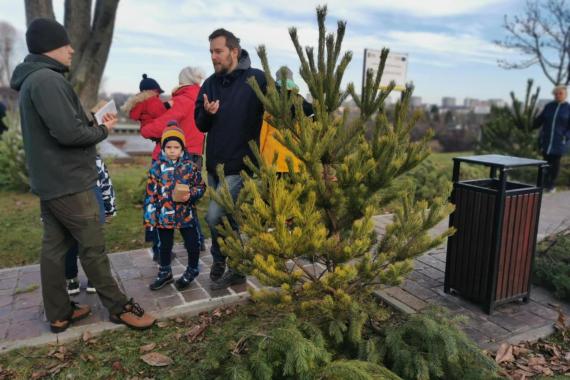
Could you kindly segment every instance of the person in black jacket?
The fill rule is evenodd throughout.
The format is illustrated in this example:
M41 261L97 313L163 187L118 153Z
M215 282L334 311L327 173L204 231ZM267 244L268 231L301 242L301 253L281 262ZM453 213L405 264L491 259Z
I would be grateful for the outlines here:
M570 150L570 104L566 102L567 94L567 90L566 86L560 85L553 89L554 100L546 105L535 121L535 125L542 127L540 131L539 140L540 149L544 159L548 162L550 166L546 172L544 186L546 192L555 192L555 183L559 173L561 157Z
M248 170L244 163L244 158L249 157L255 162L254 156L248 144L252 139L258 143L264 110L263 105L247 82L247 78L254 77L264 92L266 88L266 80L262 71L251 67L251 63L248 53L240 47L239 39L232 33L224 29L217 29L209 36L211 57L215 73L205 80L198 96L195 108L195 119L198 129L207 133L206 152L206 166L208 174L208 185L217 190L220 184L216 172L216 167L221 163L224 168L224 174L234 200L236 199L243 185L240 175L241 170ZM210 201L206 218L211 232L212 240L211 252L213 259L210 275L213 282L212 289L220 289L228 286L245 282L245 276L230 268L226 271L225 258L220 251L216 227L221 221L225 213L224 209L214 201ZM238 229L235 221L231 221L233 228Z
M11 87L19 92L19 105L24 147L32 192L40 197L41 214L43 225L43 237L40 261L41 283L45 313L53 332L63 332L72 323L90 315L89 305L81 305L71 302L66 291L65 270L65 254L77 241L79 248L79 258L88 278L95 287L104 306L109 310L111 321L139 329L151 327L156 320L121 292L111 273L108 259L105 253L103 227L99 221L100 210L96 194L97 173L95 144L105 139L117 120L115 115L104 115L102 125L93 125L86 116L80 101L71 84L63 75L71 64L73 52L68 35L63 26L54 20L41 18L31 21L26 33L26 42L30 53L21 64L17 66L11 79Z

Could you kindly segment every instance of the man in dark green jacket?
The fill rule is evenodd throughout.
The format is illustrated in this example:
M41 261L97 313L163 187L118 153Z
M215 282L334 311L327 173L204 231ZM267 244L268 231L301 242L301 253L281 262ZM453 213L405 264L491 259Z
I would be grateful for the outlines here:
M92 124L86 116L79 99L64 74L70 66L73 54L68 35L63 26L53 20L40 18L31 22L26 33L26 42L30 53L21 64L17 66L11 79L11 87L19 92L19 104L24 145L32 192L40 197L41 213L44 229L40 265L43 298L46 315L53 332L62 332L73 322L88 316L90 312L89 306L71 303L67 294L64 272L65 254L76 240L79 244L79 255L83 268L111 316L112 321L140 329L151 327L155 319L121 292L111 274L108 258L105 254L103 228L99 221L100 210L96 196L97 171L96 166L96 144L105 139L116 122L116 116L106 114L101 125Z

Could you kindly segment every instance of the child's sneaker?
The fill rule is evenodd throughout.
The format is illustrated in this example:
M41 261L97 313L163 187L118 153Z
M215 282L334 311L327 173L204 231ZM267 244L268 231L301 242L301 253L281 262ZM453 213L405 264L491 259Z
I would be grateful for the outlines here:
M88 280L86 288L86 292L90 294L96 294L96 288L92 285L90 281Z
M160 267L159 272L153 283L152 282L149 286L151 290L158 290L162 288L168 284L173 282L173 277L171 269L168 267Z
M67 280L67 294L71 296L76 295L80 293L80 286L77 278L75 278Z
M185 272L176 280L175 285L176 289L180 291L185 289L189 287L193 280L197 277L199 273L197 269L187 268Z

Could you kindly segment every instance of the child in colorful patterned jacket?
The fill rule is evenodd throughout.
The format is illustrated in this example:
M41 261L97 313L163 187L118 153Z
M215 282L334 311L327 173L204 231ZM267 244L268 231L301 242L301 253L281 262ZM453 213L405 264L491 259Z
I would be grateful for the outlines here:
M147 194L144 207L144 226L157 228L160 239L160 265L157 277L150 285L150 290L157 290L172 282L173 278L171 267L171 253L174 237L174 229L180 229L188 255L188 265L185 272L176 280L175 285L179 291L188 288L193 280L198 274L198 264L200 248L200 244L193 204L203 196L206 186L198 169L185 149L186 143L184 134L175 121L169 121L160 141L162 150L159 159L154 162L150 170L147 185ZM183 194L181 198L175 200L174 194L176 185L188 186L189 191Z

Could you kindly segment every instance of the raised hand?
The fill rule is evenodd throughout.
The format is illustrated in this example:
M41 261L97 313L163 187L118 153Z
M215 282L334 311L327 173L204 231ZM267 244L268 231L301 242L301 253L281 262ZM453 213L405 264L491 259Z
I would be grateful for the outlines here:
M219 107L219 100L213 101L209 101L208 98L207 94L203 94L204 102L204 108L206 112L212 115L213 115L218 111Z

